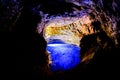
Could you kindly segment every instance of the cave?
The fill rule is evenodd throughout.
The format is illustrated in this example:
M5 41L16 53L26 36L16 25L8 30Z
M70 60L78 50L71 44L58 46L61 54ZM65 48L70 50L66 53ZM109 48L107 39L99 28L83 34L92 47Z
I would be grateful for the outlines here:
M4 71L13 70L7 68L12 65L10 60L13 59L14 56L7 56L14 52L15 57L15 78L18 79L47 80L66 80L73 79L71 80L88 79L104 79L105 77L108 79L115 78L113 79L119 78L119 72L120 66L119 68L120 38L120 0L108 0L110 1L104 0L28 0L30 1L22 0L0 0L0 30L1 36L0 40L3 50L5 57L3 61L7 60L7 62L3 62L6 67L5 67ZM9 71L12 72L14 71Z
M58 18L56 17L46 23L45 24L43 27L43 36L45 39L47 43L47 45L46 49L49 55L50 62L49 66L50 66L51 71L56 72L64 71L66 70L70 70L71 68L75 68L76 65L80 64L81 57L80 56L80 40L82 39L83 35L92 34L94 33L92 29L92 28L88 30L84 28L87 26L87 28L91 27L90 25L91 23L89 16L86 14L87 15L82 15L82 17L78 16L80 17L60 17ZM38 31L42 30L41 29L41 26L38 26ZM81 30L81 34L80 32Z

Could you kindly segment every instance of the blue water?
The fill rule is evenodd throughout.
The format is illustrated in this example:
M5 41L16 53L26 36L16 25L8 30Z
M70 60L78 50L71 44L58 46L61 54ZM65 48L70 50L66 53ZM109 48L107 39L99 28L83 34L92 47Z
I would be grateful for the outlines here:
M50 54L51 60L52 60L52 64L50 64L50 69L53 71L61 71L68 70L74 67L78 64L80 63L80 48L78 46L70 44L67 44L58 40L57 42L56 40L51 42L47 45L47 50Z

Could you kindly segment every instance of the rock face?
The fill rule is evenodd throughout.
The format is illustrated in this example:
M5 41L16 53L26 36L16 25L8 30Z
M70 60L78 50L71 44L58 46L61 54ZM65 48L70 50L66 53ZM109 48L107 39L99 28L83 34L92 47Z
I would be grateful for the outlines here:
M79 46L80 44L80 39L81 39L83 35L91 34L94 33L92 27L90 26L91 22L89 18L89 16L85 15L86 16L78 17L64 17L56 18L47 23L45 28L44 29L44 37L48 43L49 41L50 40L55 39L59 39L65 42L66 43L73 44Z

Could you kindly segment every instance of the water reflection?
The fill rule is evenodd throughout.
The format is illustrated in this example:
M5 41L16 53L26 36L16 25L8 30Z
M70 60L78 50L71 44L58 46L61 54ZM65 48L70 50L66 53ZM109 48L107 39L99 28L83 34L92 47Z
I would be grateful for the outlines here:
M59 40L55 40L50 42L49 42L47 46L47 51L49 52L51 60L52 60L52 63L50 65L50 69L53 71L61 71L68 70L74 67L78 64L80 63L80 48L78 46L71 44L67 44Z

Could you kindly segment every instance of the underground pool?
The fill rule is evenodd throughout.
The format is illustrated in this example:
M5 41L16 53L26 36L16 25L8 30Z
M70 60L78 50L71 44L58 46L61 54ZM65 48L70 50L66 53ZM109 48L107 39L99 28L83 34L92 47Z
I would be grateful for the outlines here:
M50 67L51 71L62 71L69 70L73 68L78 64L80 63L80 47L77 46L73 44L64 43L63 41L59 40L52 40L52 41L48 43L47 48L46 48L48 52L50 55L50 56L52 63L51 62Z

